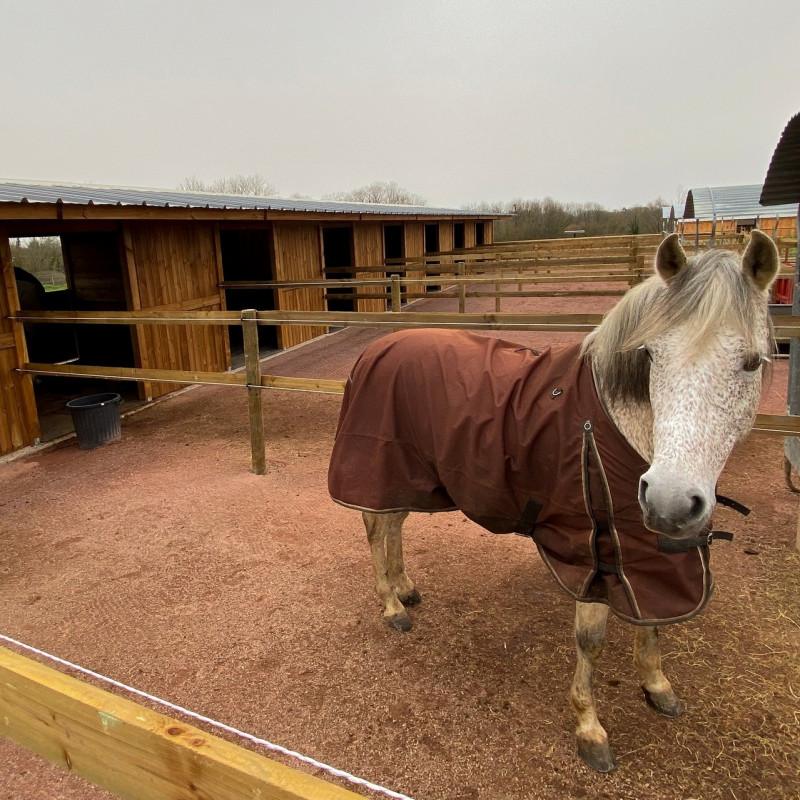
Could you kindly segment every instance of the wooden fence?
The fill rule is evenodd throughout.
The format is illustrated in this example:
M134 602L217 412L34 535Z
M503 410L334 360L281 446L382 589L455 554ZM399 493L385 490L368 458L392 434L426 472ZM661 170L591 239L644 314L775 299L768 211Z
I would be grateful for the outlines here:
M11 317L16 323L31 322L131 325L240 325L244 328L245 373L215 372L198 372L183 370L93 366L70 364L27 363L19 369L21 373L139 381L147 380L186 384L205 384L246 387L248 391L252 468L256 474L265 474L266 466L262 389L298 390L339 394L343 392L344 381L262 375L258 349L257 325L361 326L393 329L423 327L483 330L568 331L588 333L603 320L600 314L427 313L413 312L399 313L399 303L392 312L266 311L247 310L240 312L216 311L114 311L84 312L23 311ZM754 426L755 431L781 436L800 435L800 416L759 415ZM773 319L777 339L786 339L800 335L800 317L777 315Z
M363 800L362 796L301 772L215 736L199 728L148 709L142 705L100 689L0 647L0 734L127 800L171 800L175 798L211 798L225 800Z

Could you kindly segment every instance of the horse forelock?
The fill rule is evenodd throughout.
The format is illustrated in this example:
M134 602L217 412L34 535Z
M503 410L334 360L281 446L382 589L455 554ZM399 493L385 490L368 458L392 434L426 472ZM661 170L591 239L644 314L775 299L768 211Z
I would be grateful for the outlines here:
M679 327L685 339L683 350L690 355L708 348L723 329L743 336L747 350L763 352L765 338L772 344L771 330L763 296L742 275L739 255L728 251L711 251L691 258L685 268L667 283L656 276L631 289L605 317L601 325L585 340L582 352L589 357L609 399L617 401L649 402L650 362L646 344Z

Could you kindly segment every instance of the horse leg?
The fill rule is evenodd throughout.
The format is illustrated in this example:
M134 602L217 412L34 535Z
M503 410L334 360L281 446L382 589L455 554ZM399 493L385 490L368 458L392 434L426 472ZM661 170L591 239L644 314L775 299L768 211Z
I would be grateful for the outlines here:
M388 521L386 533L386 546L388 570L388 580L395 591L400 602L405 606L413 606L421 602L421 596L406 572L404 565L402 538L402 525L409 512L402 512L391 515L393 519Z
M608 608L605 604L576 602L575 635L577 651L577 666L571 689L571 701L577 715L578 721L576 732L579 755L590 767L601 772L610 772L616 768L617 763L608 741L608 737L597 717L593 692L593 682L595 667L604 645Z
M674 692L669 682L662 672L658 640L658 629L654 626L636 627L634 643L634 662L645 698L648 704L658 712L669 717L678 717L683 711L683 704Z
M411 629L412 623L390 579L387 561L387 538L392 541L400 539L402 524L407 514L406 512L379 514L368 512L362 512L372 557L377 592L384 605L383 615L387 624L394 629L405 632ZM391 550L396 551L398 546L394 545Z

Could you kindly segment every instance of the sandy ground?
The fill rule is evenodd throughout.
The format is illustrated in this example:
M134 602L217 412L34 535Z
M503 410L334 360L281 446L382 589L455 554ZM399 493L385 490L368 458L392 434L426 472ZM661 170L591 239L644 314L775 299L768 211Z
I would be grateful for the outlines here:
M645 706L632 668L630 627L613 620L596 684L599 711L620 760L619 770L608 776L591 773L576 757L568 690L574 665L571 601L556 586L526 539L488 534L458 514L414 515L407 524L406 560L425 600L411 612L415 628L404 636L383 627L360 516L329 501L325 474L340 402L337 396L284 392L265 393L268 475L251 474L245 391L199 387L124 420L122 441L93 451L82 451L74 444L0 465L0 631L169 700L422 800L617 798L644 800L734 800L799 797L800 788L800 557L794 549L799 499L784 486L781 439L754 435L736 449L720 481L720 490L754 509L747 519L721 508L714 522L736 534L733 542L713 545L717 591L706 612L694 621L663 630L664 667L688 707L682 719L664 720ZM0 738L0 800L103 799L108 794ZM265 362L265 373L341 377L375 331L351 328ZM782 413L786 382L785 365L778 365L761 410ZM546 334L503 334L528 345L553 339ZM603 310L601 299L586 299L580 310Z

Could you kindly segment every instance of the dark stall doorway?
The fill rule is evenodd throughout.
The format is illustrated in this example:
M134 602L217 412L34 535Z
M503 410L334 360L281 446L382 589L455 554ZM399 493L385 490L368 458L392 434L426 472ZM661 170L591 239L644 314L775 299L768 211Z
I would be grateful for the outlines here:
M465 225L462 221L461 223L454 223L454 249L463 249L465 246Z
M234 229L220 231L220 244L224 281L274 281L274 274L272 251L272 233L270 229ZM225 288L226 306L228 310L256 309L266 311L275 309L275 288L249 289ZM278 349L278 330L276 326L258 326L260 354L265 355ZM242 326L236 325L228 328L232 362L233 367L243 363L243 341Z
M383 230L384 236L384 257L387 262L387 267L386 276L400 275L402 277L405 273L404 269L392 269L392 265L388 263L391 259L402 259L405 257L404 234L404 225L385 225ZM405 285L401 285L401 304L406 302L405 296L407 288ZM391 287L387 287L386 290L387 295L391 295Z
M15 261L27 254L31 262L27 271L39 277L42 287L34 295L24 285L29 278L19 274L18 285L23 285L27 305L38 296L41 308L53 311L114 311L127 309L119 236L115 229L61 234L59 246L62 258L42 272L33 255L37 238L15 239ZM51 324L26 324L25 331L31 361L60 364L75 363L88 366L133 367L135 362L131 327L125 325ZM44 375L34 377L34 393L43 441L50 441L73 430L71 415L65 404L71 399L92 394L118 392L126 402L125 411L140 403L136 382ZM43 237L38 237L38 250L42 250ZM58 237L44 237L56 242Z
M439 223L431 223L424 226L424 251L425 255L439 252ZM440 263L436 260L425 260L426 267L425 272L428 277L433 277L441 274L431 268L431 266ZM441 285L427 285L425 292L431 292L440 291Z
M326 279L342 279L353 278L353 251L352 230L350 226L328 227L322 229L324 267ZM326 294L345 295L344 297L327 297L327 308L331 311L344 311L351 312L356 310L356 299L347 296L355 293L352 287L332 287Z
M485 244L485 227L483 222L475 222L475 234L476 246L481 246Z

